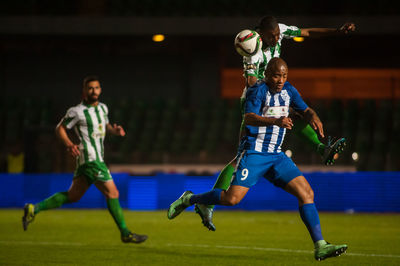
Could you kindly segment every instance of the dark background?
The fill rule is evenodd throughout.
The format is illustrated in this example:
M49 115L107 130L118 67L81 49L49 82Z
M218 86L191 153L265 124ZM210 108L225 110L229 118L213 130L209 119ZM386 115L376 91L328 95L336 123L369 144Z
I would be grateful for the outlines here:
M398 2L390 1L235 1L222 0L212 1L157 1L153 0L129 1L94 0L78 1L17 1L0 2L0 55L1 127L0 142L4 153L12 143L23 142L28 157L32 158L27 164L32 171L65 171L70 169L63 154L57 150L62 149L54 138L53 129L68 107L79 103L82 78L89 74L96 74L101 78L103 90L103 100L109 104L113 121L126 125L131 121L147 121L150 110L157 110L156 121L161 122L163 107L156 107L157 102L175 101L179 108L174 115L177 119L172 121L173 127L168 129L167 143L183 140L177 132L193 132L195 127L194 118L199 108L208 109L217 102L225 106L224 112L235 108L238 102L220 99L220 71L225 68L242 68L241 57L233 50L233 40L236 33L245 28L254 28L260 18L267 14L277 16L280 22L301 27L339 27L345 22L352 21L357 25L357 32L347 36L335 36L306 40L300 43L289 40L282 41L282 56L291 68L399 68L400 19ZM200 140L202 144L191 152L191 156L185 155L186 148L174 149L169 146L161 149L158 155L150 154L154 147L139 149L143 133L132 134L132 146L126 154L120 155L121 146L125 145L119 140L109 141L110 162L139 163L198 162L223 163L235 154L237 130L231 125L229 137L215 140L224 147L206 147L209 141ZM140 119L134 120L129 115L119 116L114 113L134 114L126 105L132 107L144 105ZM300 154L304 164L317 163L318 159L314 155ZM150 38L157 33L166 34L165 42L156 43ZM37 165L40 158L51 158L43 170ZM178 113L187 112L194 119L178 120ZM43 154L37 146L58 147ZM343 164L352 165L352 160L343 160ZM238 124L241 120L239 115L232 125ZM156 135L158 129L148 129ZM188 128L180 128L193 122ZM184 152L181 159L177 154Z

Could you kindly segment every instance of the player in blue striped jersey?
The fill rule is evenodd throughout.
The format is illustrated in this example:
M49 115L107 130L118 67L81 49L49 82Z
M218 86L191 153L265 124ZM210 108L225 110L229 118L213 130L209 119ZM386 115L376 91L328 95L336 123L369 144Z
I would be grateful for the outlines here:
M76 160L77 167L70 187L68 191L56 193L48 198L36 204L27 203L24 208L24 214L22 220L24 230L27 230L28 225L31 223L39 212L60 207L65 204L79 201L92 184L93 184L102 192L106 199L108 209L120 231L122 243L140 243L146 240L148 236L131 233L126 225L122 210L119 201L119 193L110 173L104 161L104 148L103 143L107 132L119 136L125 136L125 132L122 127L115 124L113 126L109 123L107 106L99 101L101 90L99 79L95 76L89 76L84 79L83 84L83 101L79 104L69 109L66 115L56 127L56 134L65 146L67 150ZM80 141L79 145L73 143L67 133L67 129L74 129Z
M241 98L242 114L244 115L243 103L247 88L252 86L259 80L263 80L265 69L268 63L272 58L281 56L281 44L282 40L297 37L309 37L340 34L346 34L355 30L355 23L346 23L337 29L333 28L299 28L295 26L289 26L279 23L273 16L266 16L261 19L257 29L263 41L263 47L255 55L248 57L243 57L244 75L246 81L246 85ZM332 143L330 137L326 145L320 141L318 136L314 129L296 112L291 112L291 116L294 120L293 133L312 148L316 152L321 156L322 160L325 165L331 165L335 162L335 157L343 150L346 144L345 138L340 138ZM235 168L238 156L237 156L223 168L216 181L213 188L228 189ZM200 216L205 227L213 231L217 230L212 220L214 206L207 206L196 203L195 210ZM242 136L244 132L244 121L242 118L242 124L239 135ZM324 135L319 135L324 139Z
M295 110L303 113L311 117L310 124L314 124L322 133L322 124L311 108L307 106L300 96L297 90L288 82L284 84L278 84L280 92L273 92L263 81L258 81L257 85L249 88L246 94L245 107L245 120L253 119L253 113L259 116L277 118L276 123L268 126L262 126L257 123L253 126L251 123L246 125L246 134L244 140L244 149L276 154L281 152L281 146L286 132L286 128L291 129L293 124L289 117L289 108L291 107Z
M346 251L348 245L333 245L326 242L322 235L318 212L314 203L314 193L308 182L292 160L283 153L280 148L287 130L293 129L293 122L289 116L289 106L303 114L305 119L323 135L323 125L315 112L304 102L295 88L287 81L288 69L286 64L281 58L273 58L267 65L265 82L259 81L247 91L245 101L245 122L246 126L244 148L238 160L237 167L232 181L228 191L217 188L205 193L195 195L190 191L185 191L181 197L171 204L167 214L169 219L173 219L189 206L194 204L219 205L233 206L239 203L244 197L252 186L256 184L262 176L275 185L293 195L298 199L300 215L309 232L315 247L314 256L318 261L330 257L337 256Z

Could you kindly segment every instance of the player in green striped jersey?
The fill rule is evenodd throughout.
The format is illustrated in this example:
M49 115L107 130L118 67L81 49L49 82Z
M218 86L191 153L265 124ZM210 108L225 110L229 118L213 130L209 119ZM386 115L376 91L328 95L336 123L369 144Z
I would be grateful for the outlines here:
M268 62L274 57L280 57L281 53L281 43L283 39L291 39L295 37L313 37L326 36L340 34L346 34L355 30L355 26L354 23L346 23L342 26L338 28L303 28L301 29L295 26L289 26L277 22L276 18L271 16L266 16L261 19L257 29L263 41L263 47L254 55L250 57L243 57L244 70L247 86L250 87L256 83L256 81L264 78L264 73Z
M244 73L246 84L241 100L242 115L243 113L244 97L246 92L246 88L254 85L259 80L264 79L264 72L269 61L274 57L280 57L281 53L281 41L284 39L290 39L296 37L304 37L325 36L339 34L346 34L355 30L355 25L352 23L346 23L338 29L332 28L305 28L301 29L295 26L289 26L277 22L276 18L270 16L266 16L261 19L257 29L263 41L263 47L254 55L250 57L243 57ZM295 122L292 131L298 136L309 144L322 158L324 164L329 165L334 164L334 159L336 154L341 152L345 145L345 139L341 138L331 144L329 138L327 146L321 142L313 128L302 119L295 119L299 117L294 114ZM225 166L218 177L216 182L213 188L228 189L236 166L236 156L232 161ZM207 206L196 203L195 209L202 219L203 224L210 230L215 231L216 229L212 221L213 211L214 206ZM240 137L243 133L244 125L243 120L240 131ZM321 137L325 137L322 132ZM239 154L241 149L239 146Z
M121 240L125 243L140 243L146 240L147 236L133 233L127 228L119 201L119 193L116 186L104 161L104 147L103 143L107 132L117 136L125 136L125 131L121 126L114 124L113 126L109 123L107 106L98 100L101 93L101 89L99 79L94 76L89 76L84 79L83 84L83 101L79 104L69 109L66 115L56 127L56 134L72 156L76 157L77 165L71 185L68 191L56 193L50 197L34 205L29 203L24 206L24 215L22 220L24 230L26 230L29 224L40 211L57 208L67 203L77 202L85 193L92 183L102 192L107 201L108 209L119 229L121 233ZM74 130L80 141L79 145L74 144L70 139L67 133L68 128Z

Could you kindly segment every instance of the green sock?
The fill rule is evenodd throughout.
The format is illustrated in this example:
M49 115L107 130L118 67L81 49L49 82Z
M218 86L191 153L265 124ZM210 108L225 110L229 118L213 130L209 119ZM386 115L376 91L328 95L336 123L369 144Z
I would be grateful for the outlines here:
M34 205L34 213L36 214L41 211L46 210L57 208L61 206L66 203L69 203L68 194L68 192L58 192L46 199Z
M118 227L121 233L121 235L126 236L130 233L130 232L126 225L123 214L122 209L120 205L118 197L113 199L107 199L107 203L108 209Z
M215 184L214 183L213 189L217 188L221 189L226 190L229 188L232 178L232 176L235 170L235 169L230 163L226 165L220 173ZM216 206L214 205L209 205L206 207L210 208L214 208Z
M299 120L296 120L292 129L293 132L300 138L304 141L321 155L323 155L324 149L325 149L325 145L320 141L316 132L310 125L300 118Z

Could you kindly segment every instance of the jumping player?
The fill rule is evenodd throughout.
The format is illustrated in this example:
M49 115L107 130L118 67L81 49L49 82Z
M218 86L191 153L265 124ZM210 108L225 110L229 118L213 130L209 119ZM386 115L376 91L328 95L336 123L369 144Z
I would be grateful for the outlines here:
M352 23L346 23L337 29L333 28L299 28L295 26L289 26L279 23L274 16L266 16L261 19L257 29L263 41L263 47L254 55L250 57L243 57L244 73L246 81L246 86L241 97L242 115L244 115L243 110L243 103L247 88L252 86L259 80L264 79L264 73L268 62L275 57L280 57L281 53L281 41L284 39L290 39L296 37L313 37L346 34L355 30L355 25ZM294 122L292 130L298 137L304 141L316 152L321 156L322 162L326 165L333 165L336 155L343 151L346 144L345 138L340 138L333 142L329 137L326 145L320 141L316 132L316 128L312 128L299 114L292 111L290 115ZM238 156L231 160L221 171L213 188L219 188L225 190L228 188L232 179L232 175L235 169ZM216 228L212 221L214 206L207 206L196 203L195 210L200 216L205 227L215 232ZM244 121L243 119L240 131L240 139L244 133ZM323 133L319 132L320 136L324 137ZM241 148L239 148L238 154L240 154Z

